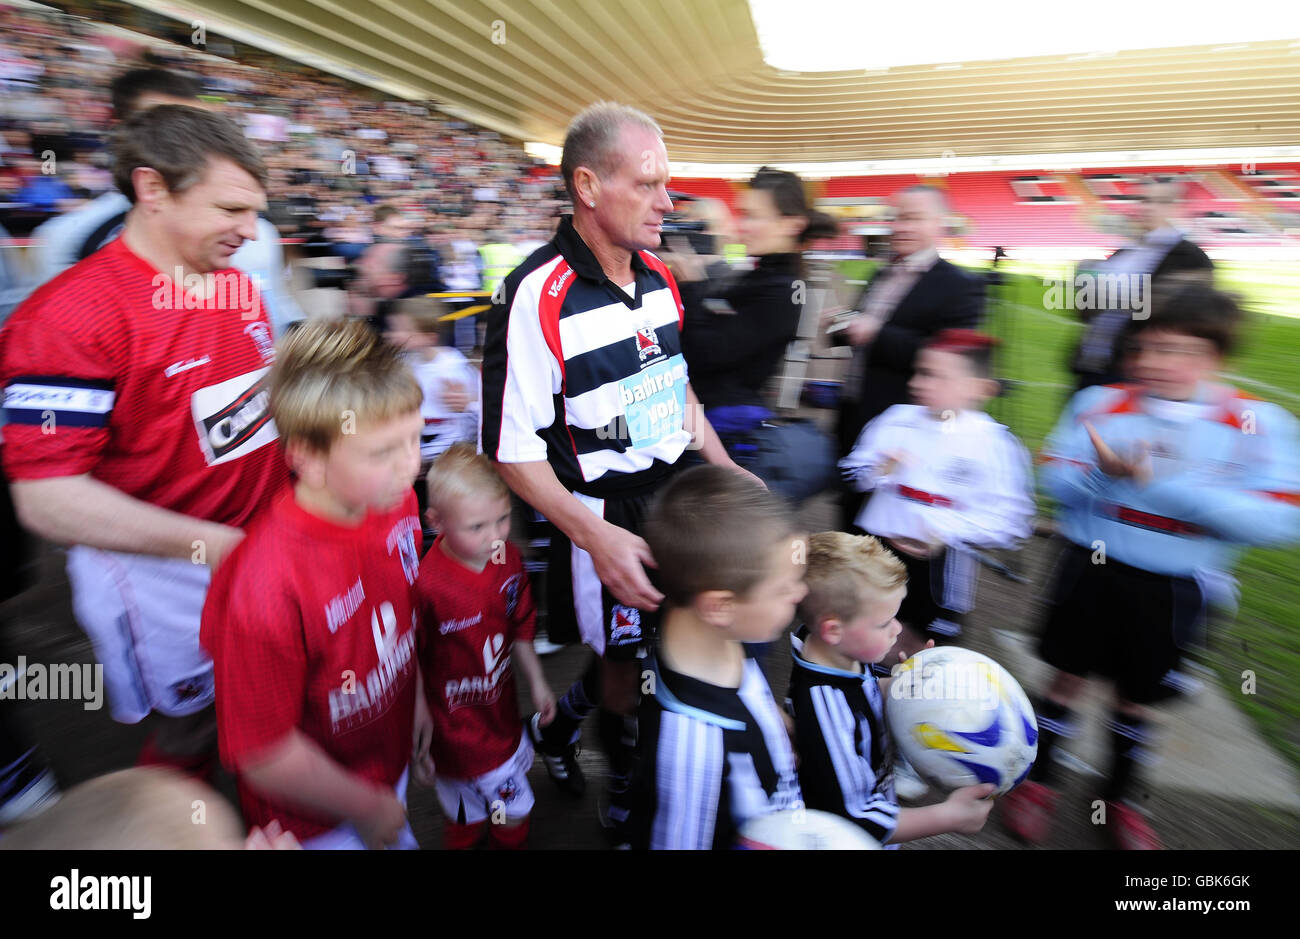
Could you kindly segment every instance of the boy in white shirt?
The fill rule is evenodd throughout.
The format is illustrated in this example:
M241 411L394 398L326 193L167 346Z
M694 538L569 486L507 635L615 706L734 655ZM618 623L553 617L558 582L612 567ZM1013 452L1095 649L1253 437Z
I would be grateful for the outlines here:
M415 485L421 519L426 518L427 500L427 474L435 459L457 442L465 441L477 443L480 400L480 377L477 370L455 346L441 344L441 337L448 327L440 318L447 312L445 305L433 298L415 297L402 300L388 317L385 338L392 344L405 350L405 356L423 392L421 412L425 425L421 437L421 471Z
M983 405L999 388L990 371L994 339L972 330L941 331L919 352L910 390L914 404L892 406L865 427L852 452L839 463L846 480L859 491L874 491L855 523L893 548L907 567L909 590L898 617L904 628L895 649L909 656L923 648L929 638L941 642L960 636L963 615L973 609L978 567L970 548L1010 548L1029 536L1034 509L1028 453L1011 431L982 412Z
M389 315L385 339L407 351L406 356L424 393L421 412L426 422L421 444L421 457L426 471L432 461L456 442L477 440L480 377L478 372L465 356L453 347L441 345L440 336L447 326L439 320L446 311L442 304L428 298L412 298L400 302L395 312Z

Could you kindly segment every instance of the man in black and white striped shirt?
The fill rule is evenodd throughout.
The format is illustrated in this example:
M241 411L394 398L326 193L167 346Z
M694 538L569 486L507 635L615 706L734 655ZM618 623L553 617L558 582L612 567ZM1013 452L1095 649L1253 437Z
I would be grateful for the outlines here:
M600 732L611 761L611 822L626 820L621 802L636 740L634 715L638 694L637 650L653 630L653 616L662 598L644 570L655 561L638 531L650 498L689 448L698 448L703 459L748 475L730 460L691 391L681 348L682 305L671 273L650 250L658 245L664 216L670 209L667 156L659 127L648 115L624 106L602 102L574 119L566 135L561 167L575 212L561 221L555 237L507 276L493 300L484 351L482 446L513 490L555 526L550 569L551 587L571 587L571 599L551 591L549 635L562 635L564 610L571 607L579 636L601 657L561 700L557 718L544 729L533 723L532 734L555 782L577 796L585 787L572 753L583 717L600 705Z

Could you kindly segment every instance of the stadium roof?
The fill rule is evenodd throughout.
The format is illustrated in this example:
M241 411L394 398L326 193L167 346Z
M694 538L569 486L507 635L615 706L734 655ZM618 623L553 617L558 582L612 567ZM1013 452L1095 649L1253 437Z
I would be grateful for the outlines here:
M368 84L400 97L433 101L442 110L525 141L559 144L570 116L594 100L613 99L641 107L660 120L673 161L704 163L795 163L1197 148L1295 146L1300 138L1300 38L1201 46L914 65L869 71L790 72L766 64L748 0L367 0L134 0L137 5L186 19L201 18L209 29ZM1123 22L1088 20L1083 6L1077 28L1094 30L1102 44L1108 30L1124 31ZM1219 6L1217 16L1268 18L1267 8ZM982 30L998 30L997 6L980 5L989 12ZM926 26L930 5L909 7Z

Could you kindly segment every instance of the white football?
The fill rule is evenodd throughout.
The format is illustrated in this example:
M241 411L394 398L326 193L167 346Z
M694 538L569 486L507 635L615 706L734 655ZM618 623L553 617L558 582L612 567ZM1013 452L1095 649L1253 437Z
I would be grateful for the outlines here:
M886 719L898 752L927 780L945 791L989 782L997 786L996 795L1004 794L1025 778L1037 755L1037 719L1027 696L1012 676L991 658L971 650L948 646L923 650L896 667L886 700Z
M742 824L736 848L750 850L877 850L881 848L880 843L850 821L828 812L804 809L789 809L756 816Z

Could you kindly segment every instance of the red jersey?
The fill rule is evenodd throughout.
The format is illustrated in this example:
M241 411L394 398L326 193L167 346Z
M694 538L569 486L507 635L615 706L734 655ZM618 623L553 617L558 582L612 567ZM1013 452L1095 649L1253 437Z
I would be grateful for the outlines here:
M477 573L445 554L440 535L421 562L416 592L422 627L420 663L433 724L431 752L438 775L469 780L496 768L509 759L519 745L522 729L510 654L513 642L534 640L535 610L528 580L516 547L506 544L504 563L489 563Z
M277 499L215 573L203 612L200 640L213 660L220 751L225 764L238 774L247 759L298 728L344 768L378 783L396 785L410 758L414 718L417 627L412 591L419 569L420 526L414 493L392 512L371 514L357 527L346 527L304 511L289 492ZM241 774L239 786L245 819L260 826L275 818L301 840L326 832L339 823L271 802L247 786Z
M117 239L39 288L13 313L0 333L0 383L5 389L5 473L14 481L87 474L135 498L183 514L240 527L267 504L289 478L270 414L266 378L275 353L269 323L252 282L237 269L213 272L214 299L196 301Z

